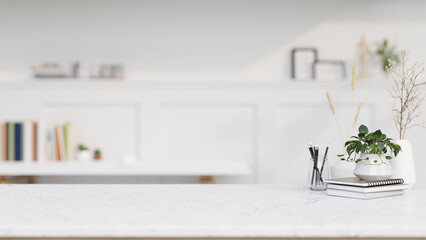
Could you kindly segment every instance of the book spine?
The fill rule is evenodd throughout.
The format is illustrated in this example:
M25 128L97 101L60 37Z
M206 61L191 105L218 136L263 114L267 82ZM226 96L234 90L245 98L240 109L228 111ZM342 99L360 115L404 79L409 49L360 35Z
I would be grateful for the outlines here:
M7 156L8 152L7 150L8 148L7 144L8 142L7 135L8 129L8 125L5 121L5 123L2 123L1 128L1 160L3 161L7 161L8 155Z
M61 135L60 133L61 129L58 125L56 128L55 126L55 142L56 156L56 160L58 161L62 160L61 149Z
M55 150L55 160L58 161L60 160L59 151L59 138L58 127L55 127L54 134L55 132L55 146L54 144L55 148L54 146Z
M67 145L68 153L69 157L67 157L71 160L76 160L76 148L77 146L75 134L75 128L73 123L71 122L69 122L67 126L67 136L68 140Z
M15 135L14 128L14 124L13 122L9 122L8 125L8 160L10 161L14 161L15 157L15 141L14 137Z
M68 135L69 131L69 123L66 123L63 127L63 132L64 148L64 155L65 160L69 161L67 160L71 159L69 157L69 133Z
M56 156L56 141L55 128L54 128L52 130L51 128L52 140L51 155L51 160L55 161L56 159L57 161Z
M45 152L46 150L46 156L45 156L47 160L53 160L53 156L52 152L53 146L53 135L51 130L49 130L47 134L46 148Z
M23 127L23 158L25 162L29 162L31 161L32 153L32 139L31 122L24 122Z
M58 135L59 139L58 140L59 146L60 160L66 160L65 151L64 140L64 136L63 131L64 133L63 127L59 127L58 130Z
M15 123L15 129L14 127L15 137L15 161L21 161L22 159L22 124L20 123Z
M37 154L38 156L38 150L37 152L38 144L38 126L37 122L32 122L32 158L30 158L34 161L37 161L38 159Z

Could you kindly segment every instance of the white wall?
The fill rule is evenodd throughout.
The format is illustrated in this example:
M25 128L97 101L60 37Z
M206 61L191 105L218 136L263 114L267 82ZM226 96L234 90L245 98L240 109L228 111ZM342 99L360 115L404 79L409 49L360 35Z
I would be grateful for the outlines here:
M311 46L319 48L320 58L345 60L349 67L356 62L356 47L362 33L372 45L386 37L400 48L408 49L412 59L426 61L426 28L425 1L366 1L346 0L298 1L208 0L198 1L178 0L106 1L0 0L0 81L31 81L29 66L45 61L57 61L64 64L79 60L86 72L90 66L104 62L117 62L125 64L128 81L154 80L154 87L123 86L124 90L109 88L106 92L96 89L103 83L87 88L85 84L66 89L69 85L49 87L49 83L38 85L30 84L22 90L14 85L8 90L9 83L2 83L1 119L40 117L40 109L61 99L61 103L117 103L136 104L141 114L152 111L162 117L158 123L148 114L138 122L150 135L139 134L140 144L135 140L131 148L142 156L163 155L170 149L169 154L184 156L190 154L203 156L225 153L229 156L246 156L254 168L253 174L246 178L220 178L219 182L303 183L307 164L306 143L310 141L338 144L336 130L328 111L324 91L330 89L341 112L347 110L350 99L345 85L322 84L288 85L281 83L290 81L289 60L290 49L297 46ZM386 92L387 84L373 84L365 83L358 99L365 101L364 122L388 132L394 131L390 116L390 99ZM413 141L419 171L425 168L423 154L419 152L426 137L424 129L409 132L407 137ZM140 182L194 181L194 178L182 179L141 179ZM260 84L246 89L244 83L251 87L254 81L266 81L265 91ZM192 116L199 116L211 125L205 125L193 120ZM179 79L187 83L170 91L169 85L179 86ZM189 81L206 83L201 88L195 87ZM237 149L218 139L236 142ZM116 182L139 181L133 178L121 178ZM383 80L383 76L375 72L373 80ZM159 131L152 130L151 123L159 124ZM219 88L213 82L226 81ZM68 181L65 179L46 179L45 181ZM426 183L426 178L419 174L420 182ZM182 137L184 130L194 131ZM197 147L195 152L190 152L192 144ZM7 99L18 99L10 105ZM33 87L44 90L31 92ZM210 136L211 132L218 131L216 136ZM27 104L35 98L34 105ZM229 87L239 81L236 87Z
M305 184L309 160L307 145L311 141L320 144L322 148L329 143L331 147L329 154L330 164L338 161L337 154L342 152L338 132L325 95L325 89L329 90L335 104L336 112L342 128L346 132L348 122L351 96L350 85L346 83L298 84L274 84L270 83L244 84L212 84L208 86L191 83L183 83L178 86L165 86L161 84L119 83L115 84L89 83L67 83L54 84L44 83L10 84L0 83L0 121L27 119L40 119L42 125L60 124L67 120L74 120L78 137L77 141L102 149L105 157L104 161L122 162L126 154L131 154L140 161L157 161L163 159L178 161L189 159L207 163L213 159L219 161L246 160L252 169L251 175L240 177L217 177L218 183L290 183ZM391 100L386 90L390 86L386 83L357 83L356 100L364 103L359 122L368 125L371 130L380 129L389 136L397 139L397 133L390 118ZM163 177L89 178L50 177L41 179L42 182L139 182L145 183L196 182L196 177ZM419 183L426 184L426 175L421 174L426 168L425 156L422 151L426 136L426 129L411 129L406 137L412 142ZM47 134L41 130L41 140ZM422 111L426 111L425 104Z
M355 49L361 34L366 34L367 39L372 43L387 37L401 48L411 49L413 59L426 60L424 43L426 39L426 16L422 13L426 7L425 1L412 1L324 0L320 1L310 0L297 1L211 0L198 1L192 0L122 0L73 0L65 1L43 0L38 1L22 0L1 0L0 5L0 27L2 34L0 41L0 80L22 80L30 75L29 66L45 61L57 61L64 64L79 60L87 70L90 66L103 62L119 62L125 64L128 78L134 80L154 79L175 80L283 80L289 79L289 49L296 46L313 46L319 48L321 58L346 60L349 66L356 60Z

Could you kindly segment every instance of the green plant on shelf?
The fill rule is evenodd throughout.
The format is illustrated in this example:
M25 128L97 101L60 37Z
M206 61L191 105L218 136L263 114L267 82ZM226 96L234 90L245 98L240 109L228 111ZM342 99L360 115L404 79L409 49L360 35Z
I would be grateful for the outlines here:
M389 61L391 61L398 65L400 61L400 58L396 50L396 46L390 46L388 41L389 40L385 39L383 41L377 44L377 49L375 53L380 57L382 70L386 72L389 66Z
M85 145L81 144L79 145L78 146L78 150L80 151L84 151L89 150Z

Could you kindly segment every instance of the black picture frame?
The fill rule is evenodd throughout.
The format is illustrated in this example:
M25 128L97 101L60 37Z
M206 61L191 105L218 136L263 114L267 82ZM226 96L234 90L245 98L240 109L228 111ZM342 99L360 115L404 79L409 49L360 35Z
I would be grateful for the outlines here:
M291 49L291 78L295 80L314 80L315 78L314 63L318 61L318 52L316 48L310 47L300 47L296 48ZM310 55L310 59L302 59L305 58ZM309 69L309 74L307 70L307 69ZM300 69L304 69L305 70L300 70ZM299 73L303 72L303 74Z

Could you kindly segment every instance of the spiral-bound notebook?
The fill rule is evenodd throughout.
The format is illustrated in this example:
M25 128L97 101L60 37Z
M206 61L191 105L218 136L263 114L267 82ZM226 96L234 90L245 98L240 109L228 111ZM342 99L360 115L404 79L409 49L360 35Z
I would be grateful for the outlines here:
M370 187L381 186L399 184L403 184L404 182L403 178L374 181L364 181L359 179L355 177L350 177L352 178L345 178L327 179L324 181L328 184L334 184L350 186L365 187Z

